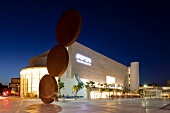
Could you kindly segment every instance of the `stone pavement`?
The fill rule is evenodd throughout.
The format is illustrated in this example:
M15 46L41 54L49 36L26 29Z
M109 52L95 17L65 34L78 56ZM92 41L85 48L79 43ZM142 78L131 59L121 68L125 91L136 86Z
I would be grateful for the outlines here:
M69 100L54 102L51 104L43 104L40 99L29 99L11 98L0 98L0 113L170 113L170 110L168 109L163 109L164 107L168 108L170 103L170 99L146 99L146 103L142 103L145 102L144 99L140 98L116 99L111 100L107 99L95 100L84 100L86 99L78 100Z

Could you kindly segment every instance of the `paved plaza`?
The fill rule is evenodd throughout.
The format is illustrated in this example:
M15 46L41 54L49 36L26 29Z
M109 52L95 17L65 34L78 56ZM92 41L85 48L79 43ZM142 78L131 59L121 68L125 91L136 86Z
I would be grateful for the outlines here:
M43 104L40 99L30 99L10 98L0 98L0 113L170 113L170 108L169 103L170 105L170 99L146 99L146 105L145 107L144 99L140 98L117 99L110 100L109 99L93 100L67 100L67 98L64 102L60 100L61 101L50 103L52 104Z

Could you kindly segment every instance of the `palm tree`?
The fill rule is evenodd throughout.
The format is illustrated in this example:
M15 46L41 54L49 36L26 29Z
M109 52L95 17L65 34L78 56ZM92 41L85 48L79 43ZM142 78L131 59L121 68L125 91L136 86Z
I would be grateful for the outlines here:
M139 94L139 97L143 92L144 91L137 89L139 90L135 90L133 91L137 94ZM151 93L150 96L151 98Z
M124 97L128 96L123 94L125 94L129 92L127 88L125 87L123 87L123 89L121 91L124 96Z
M61 89L65 87L64 84L64 82L61 82L60 77L58 80L58 88L59 96L61 96Z
M102 98L102 92L106 89L102 87L104 85L99 83L98 82L99 90L100 94L101 92L100 98Z
M108 87L106 87L105 90L107 92L109 92L109 100L110 98L110 93L111 89Z
M109 87L113 86L113 84L110 84L104 83L105 91L108 92L109 92L109 100L110 98L110 91L111 91L113 90Z
M123 95L124 94L129 92L129 91L125 86L122 90Z
M139 89L138 90L134 90L134 91L136 94L140 94L141 92Z
M77 95L78 91L82 89L84 87L83 83L78 83L78 85L76 85L72 86L72 89L75 93L75 101L77 99Z
M87 99L91 99L90 93L93 89L95 86L94 87L95 82L91 81L85 83L88 85L85 85L87 93Z
M116 88L117 89L112 90L116 93L116 98L117 96L117 92L120 90Z

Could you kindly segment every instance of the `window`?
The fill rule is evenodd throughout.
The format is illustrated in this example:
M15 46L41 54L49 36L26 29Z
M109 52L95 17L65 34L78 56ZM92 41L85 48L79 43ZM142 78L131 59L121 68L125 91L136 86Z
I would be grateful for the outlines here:
M106 77L106 83L109 84L114 84L115 82L115 77L107 76Z

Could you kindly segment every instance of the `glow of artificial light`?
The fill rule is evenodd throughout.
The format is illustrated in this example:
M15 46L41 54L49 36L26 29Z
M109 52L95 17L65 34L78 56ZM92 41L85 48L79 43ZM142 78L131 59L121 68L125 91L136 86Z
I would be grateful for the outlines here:
M76 61L83 64L91 66L91 62L92 62L90 58L87 57L80 54L76 54Z

